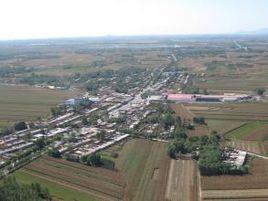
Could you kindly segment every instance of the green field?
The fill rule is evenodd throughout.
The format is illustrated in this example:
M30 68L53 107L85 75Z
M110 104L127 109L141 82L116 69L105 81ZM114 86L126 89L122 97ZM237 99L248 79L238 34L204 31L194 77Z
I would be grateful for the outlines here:
M142 201L160 201L164 200L166 186L168 174L170 159L167 155L167 144L158 142L155 142L137 139L132 139L134 140L128 142L124 147L118 159L117 164L118 169L122 172L128 184L125 200Z
M257 122L251 122L244 125L226 134L226 137L233 139L239 140L240 138L240 140L244 138L248 135L252 133L252 132L257 130L261 128L265 125L267 125L263 122L255 121Z
M210 132L215 131L217 131L219 133L224 134L244 124L246 122L240 121L224 120L217 120L209 119L205 121L208 125L209 129Z
M268 119L268 104L264 102L251 102L249 103L232 103L216 104L210 103L212 104L196 104L186 105L187 110L188 109L196 115L199 116L203 116L207 119L218 120L231 120L248 122L249 121L267 121Z
M50 108L58 104L67 98L74 96L77 93L73 91L61 90L63 91L55 90L51 90L31 87L21 86L12 86L0 85L0 127L3 127L9 125L14 122L20 120L31 120L36 118L40 116L45 116L50 112Z
M83 201L95 201L96 199L85 193L81 192L78 193L77 191L71 188L65 187L67 186L60 185L56 183L48 181L48 180L37 177L34 177L28 173L22 171L18 171L13 174L16 178L18 182L26 184L30 184L36 182L40 183L43 187L47 188L50 194L53 195L53 200L76 201L74 200Z

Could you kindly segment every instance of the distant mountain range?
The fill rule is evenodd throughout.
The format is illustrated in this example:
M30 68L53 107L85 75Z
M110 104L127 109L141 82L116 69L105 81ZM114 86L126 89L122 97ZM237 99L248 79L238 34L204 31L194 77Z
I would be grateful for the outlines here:
M268 35L268 28L262 28L264 29L260 29L252 31L240 31L236 34L240 34L253 35Z

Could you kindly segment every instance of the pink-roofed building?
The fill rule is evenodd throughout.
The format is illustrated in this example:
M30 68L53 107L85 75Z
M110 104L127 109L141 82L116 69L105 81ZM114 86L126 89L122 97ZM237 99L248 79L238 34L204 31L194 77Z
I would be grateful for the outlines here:
M194 94L167 94L167 100L173 101L184 102L192 102L196 101L196 95Z

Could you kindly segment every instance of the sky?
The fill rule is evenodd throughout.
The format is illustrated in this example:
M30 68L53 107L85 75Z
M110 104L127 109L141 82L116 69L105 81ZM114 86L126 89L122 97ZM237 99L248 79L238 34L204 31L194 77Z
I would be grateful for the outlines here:
M268 0L0 0L0 40L13 39L48 38L89 36L126 35L166 35L189 34L213 34L232 33L240 31L257 30L257 29L268 28Z

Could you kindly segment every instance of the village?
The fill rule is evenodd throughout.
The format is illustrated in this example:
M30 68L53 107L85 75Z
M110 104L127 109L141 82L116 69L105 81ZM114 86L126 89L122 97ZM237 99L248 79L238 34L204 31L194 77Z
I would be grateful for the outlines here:
M48 143L48 149L56 149L69 160L78 161L81 157L90 155L95 153L121 141L136 133L140 123L150 115L157 111L150 105L157 104L164 104L172 102L181 103L197 103L210 102L222 104L226 102L238 102L254 100L257 98L251 94L241 94L231 93L220 95L192 94L184 94L180 91L174 93L166 88L171 83L178 83L184 86L188 83L191 78L186 72L163 72L159 80L155 83L140 89L135 89L135 93L128 94L116 92L106 87L100 90L100 94L94 96L87 92L83 95L66 100L58 106L58 113L49 119L37 122L25 129L6 136L2 137L0 141L0 150L2 173L6 174L22 164L22 161L32 160L44 153L32 150L37 141L44 138ZM138 136L146 138L151 135L151 139L167 141L171 133L174 132L174 125L167 130L162 128L156 123L152 125L143 126L143 135ZM238 151L234 151L225 155L230 157L225 160L242 166L247 154ZM26 158L22 157L14 161L17 155L22 155L25 153ZM152 135L158 127L159 135ZM238 158L240 162L234 162L234 158ZM9 166L4 165L9 163Z

